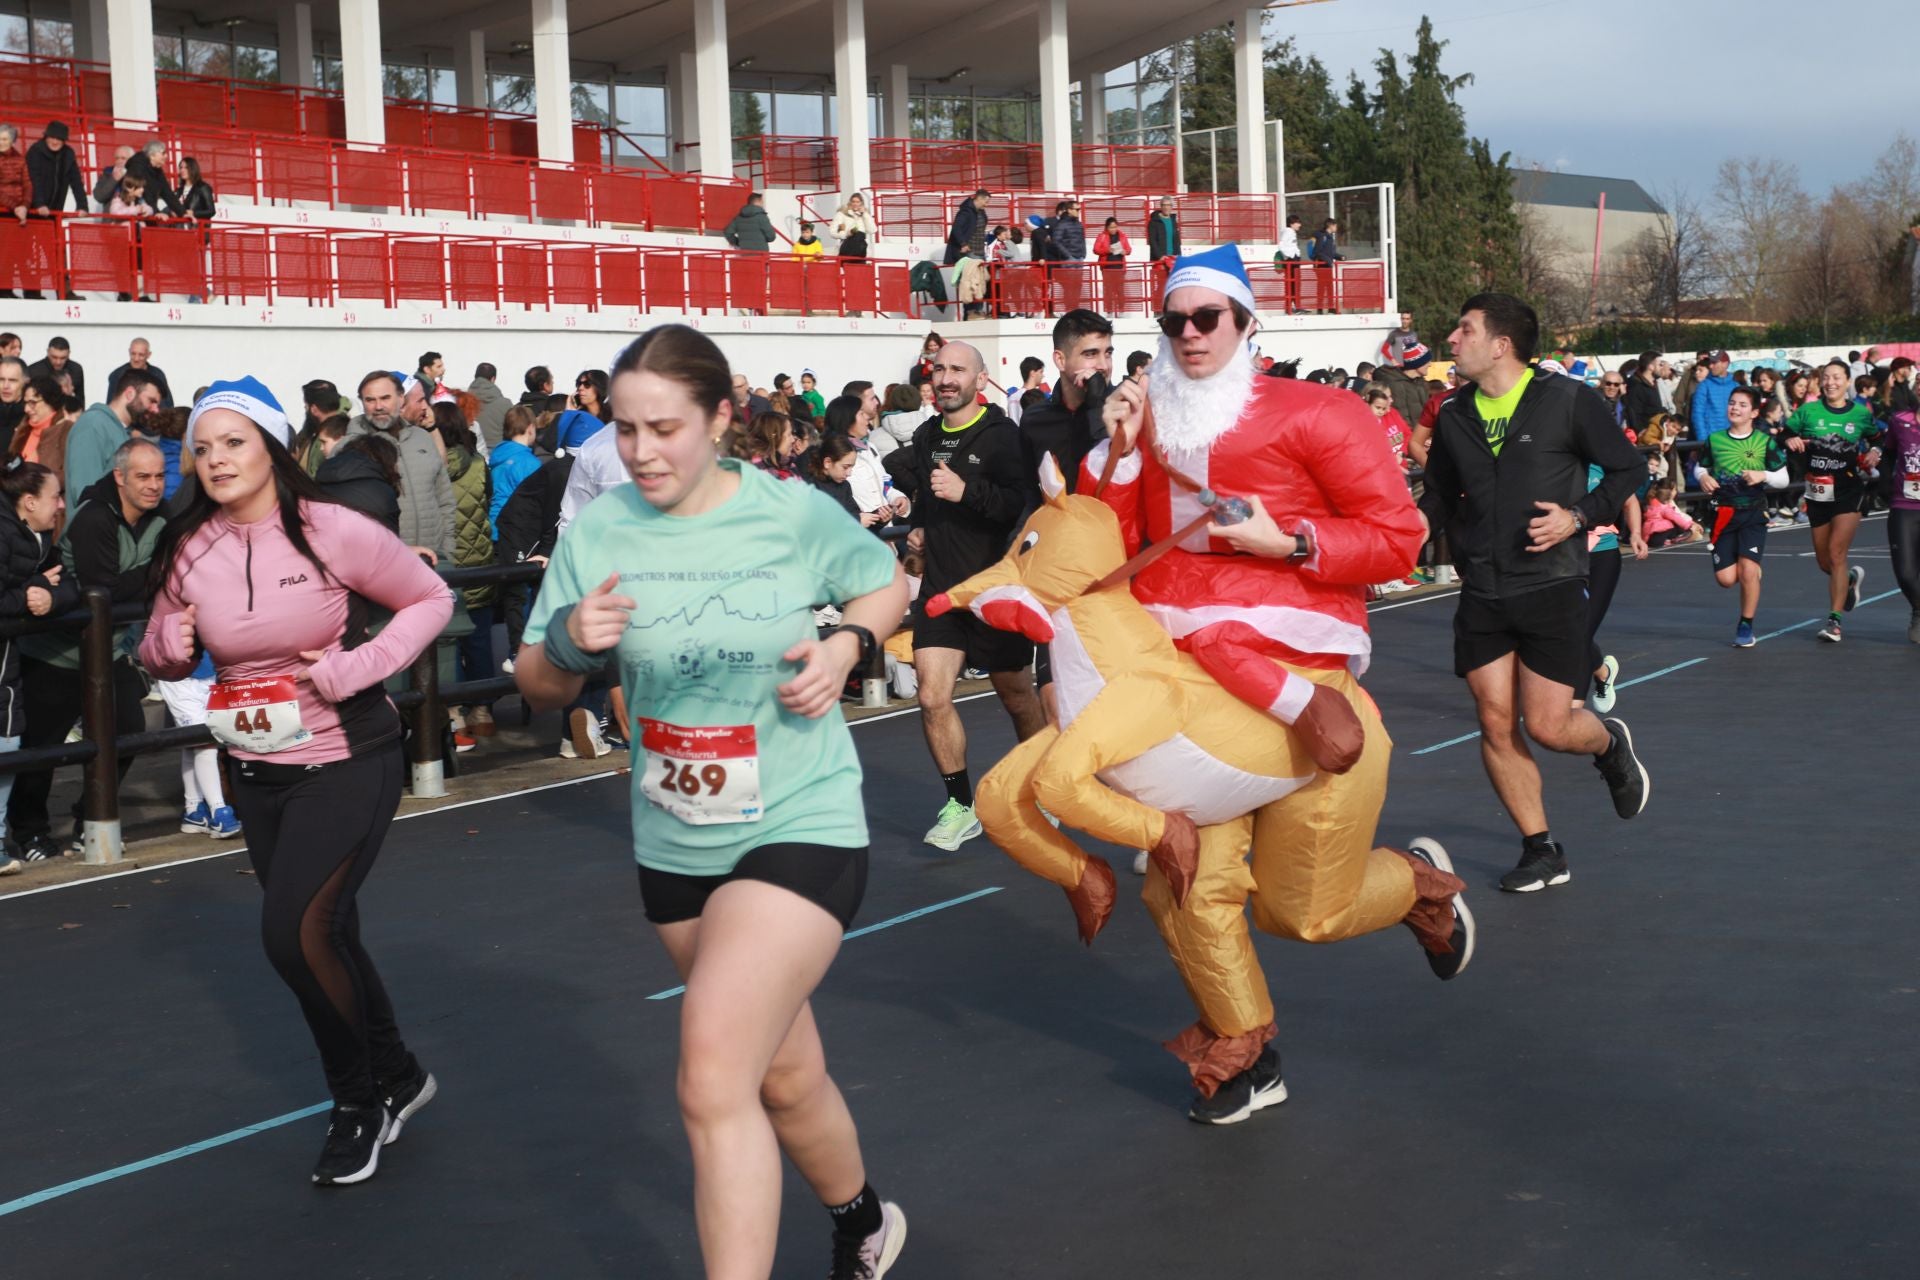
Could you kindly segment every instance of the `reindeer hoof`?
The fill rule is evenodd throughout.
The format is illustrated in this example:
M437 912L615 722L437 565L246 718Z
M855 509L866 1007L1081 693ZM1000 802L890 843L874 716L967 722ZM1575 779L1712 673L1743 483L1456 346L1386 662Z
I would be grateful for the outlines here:
M1183 906L1197 874L1198 848L1197 828L1192 819L1183 813L1168 811L1165 815L1165 824L1161 838L1148 852L1149 858L1166 879L1177 907Z
M1316 685L1307 705L1291 728L1321 772L1344 774L1356 764L1364 746L1364 728L1348 700L1332 688Z
M1080 884L1066 893L1077 920L1079 936L1084 945L1090 946L1107 922L1114 908L1117 892L1114 877L1110 867L1103 858L1089 857L1084 862Z

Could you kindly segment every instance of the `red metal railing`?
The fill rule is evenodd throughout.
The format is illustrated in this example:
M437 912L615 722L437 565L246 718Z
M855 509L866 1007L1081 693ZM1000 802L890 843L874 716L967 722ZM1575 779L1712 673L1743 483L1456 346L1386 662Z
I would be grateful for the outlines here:
M194 157L219 198L252 202L277 200L477 219L493 217L540 218L710 233L725 225L745 200L746 182L596 164L555 164L528 159L393 145L376 148L313 137L260 134L216 126L130 125L75 117L71 138L87 176L110 166L117 146L138 147L157 135L166 144L171 158Z
M141 222L90 215L63 215L19 222L0 218L0 288L63 292L190 296L256 304L292 299L325 306L362 300L389 306L403 300L441 306L490 308L574 306L602 310L799 313L838 316L852 313L915 314L906 262L827 257L808 261L764 253L220 222Z
M876 188L895 188L908 191L973 190L983 186L995 191L1027 191L1042 182L1041 149L1038 144L956 142L936 140L879 138L870 142L871 181ZM758 186L793 187L816 190L841 186L835 138L758 135L734 139L737 154L746 153L735 165L736 173ZM1073 148L1075 183L1084 191L1160 194L1172 191L1176 185L1173 147L1077 145Z
M1158 315L1166 270L1165 263L1129 262L1112 267L1090 261L1079 266L1056 263L1007 263L990 266L988 294L981 305L992 316L1053 316L1076 307L1090 307L1110 317ZM1287 275L1276 273L1268 262L1246 262L1259 310L1271 312L1344 314L1351 313L1378 314L1386 308L1385 264L1377 261L1345 262L1320 266L1306 262ZM945 274L951 291L951 268Z
M162 71L156 84L161 119L185 127L231 127L241 131L337 140L345 139L344 104L336 91ZM386 139L393 145L454 150L533 159L539 155L535 119L522 113L454 107L403 99L385 100ZM112 116L111 81L105 65L80 61L0 55L0 118L32 120L38 117ZM608 155L608 131L598 124L575 122L573 129L575 163L598 163Z
M1198 245L1230 242L1275 243L1279 233L1280 196L1196 193L1172 197L1183 243ZM1026 228L1029 216L1053 217L1058 201L1071 197L1078 203L1090 244L1108 216L1117 217L1126 233L1144 243L1148 218L1159 198L1142 194L1080 194L1043 192L996 193L988 209L989 222ZM956 209L971 193L970 189L941 192L876 190L870 201L880 231L894 239L944 240Z

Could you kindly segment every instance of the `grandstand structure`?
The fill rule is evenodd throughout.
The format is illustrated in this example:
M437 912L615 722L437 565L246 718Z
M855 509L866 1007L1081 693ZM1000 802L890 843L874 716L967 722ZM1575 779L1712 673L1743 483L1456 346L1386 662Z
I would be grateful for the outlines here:
M498 364L508 384L523 366L604 367L626 335L678 318L714 333L755 383L809 364L825 386L907 367L929 327L980 344L996 379L1043 345L1054 312L1076 300L1114 316L1125 346L1150 347L1160 268L1147 260L1147 217L1161 197L1173 198L1186 249L1239 243L1262 301L1262 348L1270 354L1351 365L1396 309L1392 188L1288 193L1277 164L1277 125L1261 119L1261 4L1201 4L1179 12L1152 0L997 0L957 17L924 6L844 0L502 0L498 3L237 0L224 8L221 38L275 53L277 81L179 69L155 55L173 32L188 50L196 19L136 0L0 0L0 37L10 13L30 18L28 48L0 55L0 120L20 126L22 148L63 120L89 189L121 148L161 140L171 174L190 155L218 195L215 219L132 221L89 212L0 223L0 288L38 291L42 298L3 304L31 352L57 331L83 356L116 358L132 335L146 336L177 386L231 374L241 329L248 367L283 383L401 365L425 348L443 352L457 379L481 359ZM1176 83L1170 128L1108 139L1114 71L1226 21L1238 31L1237 191L1186 188ZM940 260L956 207L980 186L991 191L990 221L1021 226L1069 194L1081 203L1089 247L1107 216L1117 218L1134 247L1124 266L998 267L984 316L965 319L913 287L915 263ZM576 118L585 67L612 84L646 86L666 104L659 134L636 140L617 120ZM1271 262L1287 214L1341 221L1344 262L1305 268L1292 295ZM735 134L742 85L773 85L776 104L812 93L820 132ZM1029 137L1008 140L940 125L919 105L962 84L976 117L989 105L1030 122ZM867 259L839 258L826 226L851 192L865 193L876 223ZM766 254L732 249L721 233L751 191L763 191L780 240ZM382 66L423 55L452 88L428 101L389 96ZM787 251L802 218L816 222L828 253L807 263ZM496 92L505 75L528 91L512 111Z

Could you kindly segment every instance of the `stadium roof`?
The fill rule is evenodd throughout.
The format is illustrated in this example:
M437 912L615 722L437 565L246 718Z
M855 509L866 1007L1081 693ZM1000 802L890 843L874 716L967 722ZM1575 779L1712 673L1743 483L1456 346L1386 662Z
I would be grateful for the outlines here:
M1516 172L1512 181L1516 202L1529 205L1595 209L1604 191L1608 212L1638 213L1664 216L1666 212L1637 182L1629 179L1592 176L1529 169Z

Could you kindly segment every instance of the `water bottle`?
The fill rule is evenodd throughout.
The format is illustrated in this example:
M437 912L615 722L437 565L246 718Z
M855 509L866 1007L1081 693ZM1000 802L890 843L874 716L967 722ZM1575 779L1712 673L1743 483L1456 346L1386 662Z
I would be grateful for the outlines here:
M1212 513L1216 524L1223 526L1240 523L1252 517L1253 511L1251 504L1242 498L1215 494L1211 489L1202 489L1198 496L1199 503Z

